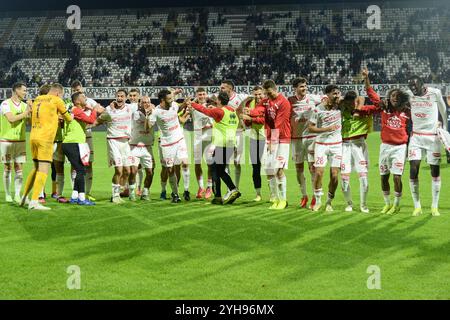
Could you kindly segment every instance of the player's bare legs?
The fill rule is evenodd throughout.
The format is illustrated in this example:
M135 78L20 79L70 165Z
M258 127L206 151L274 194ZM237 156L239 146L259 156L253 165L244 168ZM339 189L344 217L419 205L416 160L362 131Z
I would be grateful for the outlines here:
M169 182L171 186L172 192L172 202L175 203L181 202L181 199L179 198L178 191L178 181L179 181L176 174L176 170L174 166L170 167L167 167L166 169Z
M385 205L381 211L382 214L384 214L388 212L391 208L392 207L390 199L390 185L389 181L390 175L389 173L387 174L381 175L381 186L383 194ZM394 183L395 181L395 176L394 178Z
M302 197L300 205L303 208L305 208L307 204L308 200L307 194L305 177L304 172L304 162L300 162L302 163L296 163L296 171L297 181L300 187L300 192L301 190Z
M58 202L62 203L66 203L67 201L62 195L64 188L64 162L55 160L53 161L56 173L56 182L57 186L56 193L56 198Z
M196 198L199 199L203 198L204 192L205 192L203 178L203 173L201 165L201 163L195 163L194 167L196 178L196 179L198 182L199 188Z
M141 200L150 200L149 191L150 188L153 180L153 168L145 168L145 174L146 172L144 183L144 187L141 196Z
M313 211L319 211L322 205L321 198L323 194L322 184L324 171L324 167L319 167L315 168L314 182L313 187L314 185L314 196L316 200L316 205L312 207Z
M135 191L136 183L136 178L138 170L138 167L136 166L131 166L130 169L130 173L128 178L129 190L129 197L131 201L135 201L136 199L136 193L135 195L136 189Z
M287 180L283 168L279 168L276 175L277 184L279 195L279 201L276 209L284 209L288 206L287 199Z
M340 167L331 167L330 170L330 179L328 189L328 196L326 206L326 211L333 211L333 208L331 207L331 203L334 198L336 189L337 189L338 185L338 179L340 171Z
M112 179L112 202L117 203L122 203L123 201L120 197L120 189L121 187L120 182L123 181L127 181L130 173L130 167L120 166L114 167L115 171L115 172Z

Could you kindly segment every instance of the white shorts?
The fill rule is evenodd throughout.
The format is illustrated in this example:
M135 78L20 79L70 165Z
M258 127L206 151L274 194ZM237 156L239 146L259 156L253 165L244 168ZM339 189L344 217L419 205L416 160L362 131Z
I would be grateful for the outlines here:
M65 156L62 149L62 142L55 142L53 148L53 161L64 162L65 162Z
M26 163L26 142L24 141L10 142L12 141L0 141L0 154L2 163Z
M90 151L90 156L89 161L91 164L94 160L94 149L93 138L91 137L86 137L86 143L88 144Z
M407 144L397 145L391 145L382 143L380 147L379 160L379 169L380 175L387 175L391 173L395 175L402 175L404 170L404 166L406 157Z
M292 151L292 159L296 164L306 162L304 161L311 162L309 163L314 162L314 138L305 138L301 139L294 139L291 141Z
M289 151L290 143L286 143L272 144L267 143L262 157L262 165L264 169L268 174L272 174L279 169L288 169Z
M129 144L127 139L107 139L107 145L109 161L109 166L118 167L126 167L130 166L133 161L133 157L132 157Z
M207 164L210 165L212 164L213 160L214 147L212 143L212 129L207 130L199 131L194 131L194 160L195 164L201 164L203 159L204 159Z
M236 145L234 149L234 153L233 157L234 159L234 163L241 164L242 156L244 152L245 137L244 133L244 129L238 129L236 132Z
M330 163L330 167L335 167L340 168L342 160L342 143L327 144L315 142L314 153L314 167L325 167L329 161Z
M173 144L166 146L161 146L162 163L166 167L172 167L175 165L179 165L183 162L188 162L188 155L186 143L184 138L179 141Z
M131 162L131 166L135 166L138 167L140 163L142 167L143 168L153 168L153 160L154 158L152 148L151 146L145 146L130 145L132 159Z
M358 139L343 141L342 147L342 151L341 174L350 174L353 170L359 173L368 173L368 149L366 141L363 137Z
M439 165L441 157L441 151L442 145L437 135L424 135L413 133L410 140L408 150L408 161L417 160L421 160L425 154L426 155L427 163L431 165Z

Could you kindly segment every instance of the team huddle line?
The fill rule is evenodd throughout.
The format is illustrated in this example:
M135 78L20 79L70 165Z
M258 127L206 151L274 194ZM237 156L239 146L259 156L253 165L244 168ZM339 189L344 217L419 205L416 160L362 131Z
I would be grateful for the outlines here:
M183 126L192 120L193 128L193 153L195 173L198 184L197 199L211 199L212 204L233 204L241 195L239 189L244 151L245 137L250 139L250 158L255 196L254 201L261 201L262 172L266 175L270 193L270 209L281 210L289 206L286 195L287 185L285 171L290 160L294 161L300 195L300 207L330 212L334 210L332 204L340 179L347 212L353 211L353 202L350 188L350 173L355 170L359 178L359 210L368 214L367 197L369 187L367 135L372 130L374 114L381 114L381 141L379 159L379 168L384 205L381 213L394 214L399 213L403 187L402 178L405 161L410 163L409 183L414 204L414 217L422 213L419 191L419 171L421 159L425 156L432 176L432 195L431 212L434 217L440 215L438 208L441 184L440 163L442 143L448 147L447 118L445 105L440 90L424 86L421 77L413 76L408 82L408 90L394 89L388 92L385 99L381 99L370 84L369 72L366 68L362 70L366 91L371 104L366 105L365 99L352 90L342 94L337 85L327 85L321 95L309 94L306 78L296 78L292 83L295 94L287 98L278 91L274 80L267 80L253 89L252 95L235 93L232 80L222 80L218 96L208 96L204 88L197 88L195 97L183 97L182 89L163 89L158 94L159 105L154 106L148 96L139 97L139 89L117 89L115 100L105 107L85 95L81 81L74 81L71 86L72 98L63 100L64 88L58 83L43 85L34 100L24 101L27 87L22 83L13 84L12 96L0 105L0 148L4 171L5 200L36 210L51 210L44 205L44 188L48 173L52 171L52 195L58 202L82 205L95 205L95 199L92 195L94 151L91 128L106 125L106 139L109 165L114 168L111 202L119 205L124 199L148 201L156 165L152 147L157 139L161 170L161 199L167 199L166 182L171 186L171 201L176 204L182 201L179 195L180 182L183 177L183 199L190 201L190 161ZM22 167L26 159L25 130L27 121L31 123L30 144L34 167L28 176L22 193ZM65 157L71 164L72 195L69 200L63 197ZM323 193L322 180L327 164L331 169L326 201L322 202ZM309 202L304 162L307 163L313 193ZM10 192L12 171L14 171L14 200ZM390 174L394 183L394 200L390 196ZM205 187L202 166L203 161L207 167L207 178ZM227 191L222 197L221 182L226 184ZM230 177L231 166L234 172L234 179Z

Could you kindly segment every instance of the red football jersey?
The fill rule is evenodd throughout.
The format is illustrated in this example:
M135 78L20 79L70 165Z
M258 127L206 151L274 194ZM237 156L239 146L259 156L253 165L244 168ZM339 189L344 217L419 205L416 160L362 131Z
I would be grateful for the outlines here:
M291 125L290 121L292 109L290 102L280 93L274 100L268 98L262 99L259 103L249 114L253 117L257 117L264 115L266 134L267 141L271 143L290 143L291 137Z

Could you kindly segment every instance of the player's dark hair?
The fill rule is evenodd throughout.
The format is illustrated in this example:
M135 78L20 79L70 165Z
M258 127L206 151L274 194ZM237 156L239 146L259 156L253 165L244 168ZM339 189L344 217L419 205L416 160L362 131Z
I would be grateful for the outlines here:
M75 104L80 95L84 94L80 92L74 92L76 93L72 94L71 99L73 104Z
M226 84L232 87L233 91L235 87L235 86L234 82L232 80L226 79L224 80L220 83L225 84Z
M260 86L259 85L255 86L252 90L253 91L262 90L264 89Z
M269 79L269 80L264 81L263 85L261 86L265 89L270 89L268 88L275 89L276 89L276 85L274 80Z
M23 82L18 82L14 83L12 87L12 91L15 91L17 89L23 87L21 86L25 86L26 88L26 84Z
M128 94L127 90L123 88L119 88L116 92L116 96L119 92L123 92L125 95L126 97Z
M206 89L203 87L199 87L196 89L196 93L202 92L206 92Z
M295 88L297 88L299 85L300 84L306 83L307 85L307 79L306 79L302 77L297 77L299 78L295 78L292 82L292 86Z
M161 89L163 90L159 91L158 96L159 101L163 101L166 97L167 95L171 94L171 91L167 89Z
M326 86L324 90L324 93L327 94L331 93L334 89L335 90L340 88L336 85L334 84L330 84Z
M345 93L343 100L339 103L339 107L342 112L351 112L354 110L355 104L355 100L358 96L357 92L352 90Z
M79 86L83 86L82 85L81 81L77 80L74 80L71 84L71 88L73 89Z
M137 88L132 88L131 90L130 88L130 93L133 92L138 92L136 93L140 94L140 90Z
M223 106L227 105L229 101L229 97L227 93L223 92L220 92L218 95L218 99L220 102L222 106Z
M396 110L400 111L405 110L410 108L410 98L408 94L403 90L399 88L393 88L387 93L386 98L386 104L382 104L382 108L384 107L385 110L389 112ZM391 102L391 97L393 93L394 93L397 92L398 97L398 107L394 107Z
M39 89L39 95L44 95L48 94L49 90L50 92L51 85L47 83L45 84L43 84Z

